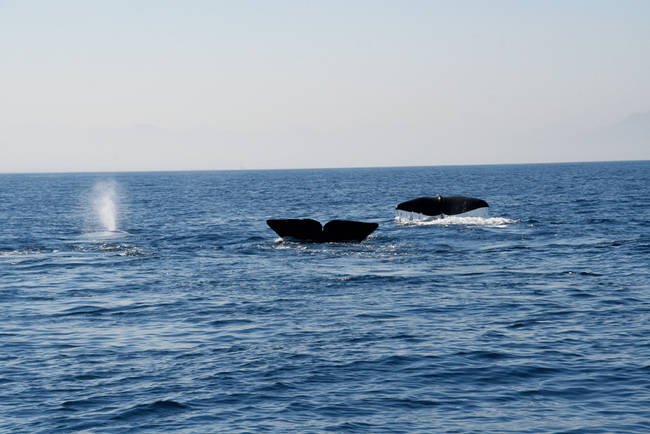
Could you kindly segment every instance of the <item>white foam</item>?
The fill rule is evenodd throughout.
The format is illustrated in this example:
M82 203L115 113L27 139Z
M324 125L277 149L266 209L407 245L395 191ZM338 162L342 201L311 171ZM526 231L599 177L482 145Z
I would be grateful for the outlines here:
M462 215L448 216L425 216L420 214L401 211L398 211L395 220L397 224L409 226L428 226L432 225L443 226L450 226L455 225L470 226L493 227L500 228L505 227L518 221L502 217L497 217L477 216L470 213L466 213Z

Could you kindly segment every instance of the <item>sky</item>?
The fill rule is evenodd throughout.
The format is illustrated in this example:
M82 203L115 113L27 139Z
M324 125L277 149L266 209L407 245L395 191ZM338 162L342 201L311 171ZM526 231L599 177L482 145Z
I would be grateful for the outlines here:
M492 164L650 159L650 1L420 1L342 0L248 1L137 1L113 0L109 2L0 0L0 172L52 172L255 169Z

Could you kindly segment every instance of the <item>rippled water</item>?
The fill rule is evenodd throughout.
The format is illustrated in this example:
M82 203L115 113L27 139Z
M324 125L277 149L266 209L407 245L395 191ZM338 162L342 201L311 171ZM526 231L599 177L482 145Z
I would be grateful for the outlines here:
M277 171L35 175L0 175L0 430L9 432L98 431L357 431L376 432L431 431L445 432L650 431L650 162ZM346 218L380 223L376 232L362 244L301 244L281 241L265 224L267 218ZM491 207L468 215L427 220L395 212L395 204L421 195L470 195L487 200Z

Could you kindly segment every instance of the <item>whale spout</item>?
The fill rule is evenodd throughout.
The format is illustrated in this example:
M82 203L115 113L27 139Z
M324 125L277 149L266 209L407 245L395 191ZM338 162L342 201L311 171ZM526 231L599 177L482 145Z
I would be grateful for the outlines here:
M488 203L482 199L460 196L450 196L446 197L438 196L436 197L420 197L398 204L396 209L405 211L418 213L430 216L437 216L442 214L447 215L453 215L460 214L484 207L489 207Z
M358 242L362 241L379 227L377 223L372 223L344 220L333 220L327 223L323 227L320 222L312 219L271 219L267 221L268 226L277 233L280 237L299 241L316 242Z

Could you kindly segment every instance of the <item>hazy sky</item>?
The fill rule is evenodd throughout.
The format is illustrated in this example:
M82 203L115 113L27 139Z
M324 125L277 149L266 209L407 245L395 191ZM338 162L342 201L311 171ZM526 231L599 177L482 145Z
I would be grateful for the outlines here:
M273 168L461 164L650 159L650 144L644 135L650 119L650 1L332 1L52 1L0 0L0 172ZM632 122L642 134L631 141L616 132Z

